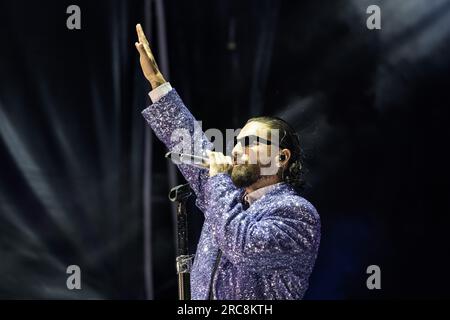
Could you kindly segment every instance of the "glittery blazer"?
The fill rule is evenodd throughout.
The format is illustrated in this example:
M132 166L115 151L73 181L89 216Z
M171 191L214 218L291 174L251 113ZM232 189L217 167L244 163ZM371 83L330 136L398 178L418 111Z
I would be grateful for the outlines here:
M191 186L197 197L196 205L203 211L205 219L197 249L191 274L191 291L192 299L245 299L249 300L270 299L301 299L308 286L308 280L316 260L320 239L320 218L314 206L303 198L288 184L280 183L245 209L242 204L243 190L234 186L229 175L219 174L210 178L206 170L184 165L178 165L180 170ZM159 139L171 150L180 142L173 133L178 129L188 130L191 137L193 151L211 149L212 145L203 133L199 125L183 103L174 88L169 93L143 111L143 115Z

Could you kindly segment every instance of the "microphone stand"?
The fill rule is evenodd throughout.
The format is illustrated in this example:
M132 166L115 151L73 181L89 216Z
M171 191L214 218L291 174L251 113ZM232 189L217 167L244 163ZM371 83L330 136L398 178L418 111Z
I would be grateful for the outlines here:
M192 264L193 255L188 255L188 233L186 205L187 200L192 194L192 190L188 184L184 184L172 188L169 194L169 199L173 202L177 202L177 252L176 265L178 277L178 286L179 300L191 300L190 287L190 275Z

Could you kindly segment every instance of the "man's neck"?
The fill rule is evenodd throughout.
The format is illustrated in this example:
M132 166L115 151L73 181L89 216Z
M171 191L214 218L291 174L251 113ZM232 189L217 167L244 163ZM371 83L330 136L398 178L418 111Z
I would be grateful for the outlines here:
M264 176L262 177L257 181L253 184L246 188L245 189L246 194L248 194L261 188L278 183L280 182L280 178L276 175L272 175L274 176Z

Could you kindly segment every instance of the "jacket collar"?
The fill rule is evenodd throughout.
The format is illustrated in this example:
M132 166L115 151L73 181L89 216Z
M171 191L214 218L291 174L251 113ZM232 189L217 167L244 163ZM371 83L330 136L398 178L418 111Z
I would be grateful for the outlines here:
M281 190L285 190L287 191L292 189L292 187L284 182L280 182L275 184L260 188L250 193L246 194L244 194L243 199L245 201L250 205L251 205L257 201L261 200L261 199L276 193Z

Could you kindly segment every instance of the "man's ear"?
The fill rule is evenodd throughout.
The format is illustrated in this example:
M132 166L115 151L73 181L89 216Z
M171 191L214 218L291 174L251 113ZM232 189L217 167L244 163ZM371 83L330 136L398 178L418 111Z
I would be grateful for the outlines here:
M280 168L281 167L288 163L291 156L291 153L289 149L282 149L280 152L278 160L279 164Z

